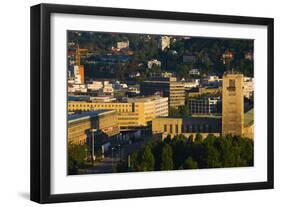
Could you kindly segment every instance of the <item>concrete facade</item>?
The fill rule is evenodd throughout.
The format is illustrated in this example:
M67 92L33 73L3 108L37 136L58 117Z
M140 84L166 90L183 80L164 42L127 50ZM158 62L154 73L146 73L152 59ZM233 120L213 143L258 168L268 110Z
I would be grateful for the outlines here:
M244 104L243 85L244 81L243 74L229 72L224 74L223 79L222 103L222 134L225 135L229 134L234 135L243 136L244 124Z
M87 142L87 138L92 135L91 134L91 130L94 130L102 133L109 137L111 137L120 133L120 130L118 124L117 117L117 113L114 111L103 110L100 110L91 112L86 112L79 114L69 115L68 118L68 143L77 144L83 144Z
M152 121L152 131L153 135L159 135L163 138L165 138L168 134L173 138L174 136L182 134L187 137L194 134L199 133L207 137L208 134L213 134L217 136L219 136L221 131L221 118L219 117L204 116L200 117L196 117L180 118L165 117L157 118Z

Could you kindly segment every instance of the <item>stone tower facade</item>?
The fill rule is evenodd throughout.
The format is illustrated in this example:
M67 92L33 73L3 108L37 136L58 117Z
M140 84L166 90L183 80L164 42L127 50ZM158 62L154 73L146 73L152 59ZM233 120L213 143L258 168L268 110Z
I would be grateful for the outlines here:
M244 126L244 102L243 87L244 79L243 74L242 74L235 72L226 72L223 76L223 80L222 103L222 135L227 135L227 134L243 136Z

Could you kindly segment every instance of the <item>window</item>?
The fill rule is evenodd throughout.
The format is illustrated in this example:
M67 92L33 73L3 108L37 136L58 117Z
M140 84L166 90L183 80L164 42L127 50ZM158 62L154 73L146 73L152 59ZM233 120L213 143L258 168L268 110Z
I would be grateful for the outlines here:
M170 124L170 132L172 135L173 131L173 126L174 125Z
M167 132L167 125L164 125L164 132Z
M178 125L175 125L175 132L177 135L179 130L178 129Z
M235 88L235 80L231 79L229 81L229 87L234 88Z

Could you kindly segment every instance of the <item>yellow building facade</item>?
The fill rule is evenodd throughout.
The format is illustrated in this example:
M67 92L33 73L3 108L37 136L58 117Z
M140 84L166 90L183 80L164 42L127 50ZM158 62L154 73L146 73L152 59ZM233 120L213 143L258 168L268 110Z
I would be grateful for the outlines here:
M157 118L152 121L152 134L157 136L157 135L161 137L163 139L169 135L173 138L177 135L183 134L185 137L189 137L191 135L195 136L198 132L199 133L201 134L203 138L207 138L208 134L212 134L216 136L220 136L221 126L221 121L220 117L211 117L208 116L204 117L195 117L181 118L163 117Z
M118 121L121 130L125 131L126 130L135 129L140 127L144 127L151 123L154 118L164 116L168 116L168 98L155 96L150 97L140 98L131 98L127 99L127 102L109 102L103 103L80 101L72 101L68 102L68 112L75 111L91 111L104 109L117 111Z
M97 110L99 111L97 111L71 115L68 118L68 143L77 144L82 144L86 143L88 137L92 136L92 131L100 132L105 134L109 137L116 135L120 133L120 129L119 129L117 113L114 111Z

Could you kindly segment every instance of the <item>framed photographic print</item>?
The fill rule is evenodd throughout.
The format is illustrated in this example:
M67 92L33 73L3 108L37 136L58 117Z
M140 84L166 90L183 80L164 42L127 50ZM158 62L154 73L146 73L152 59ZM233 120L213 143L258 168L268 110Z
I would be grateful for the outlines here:
M273 188L273 19L269 18L233 16L95 7L46 4L31 6L31 200L42 203L94 200L216 192Z

